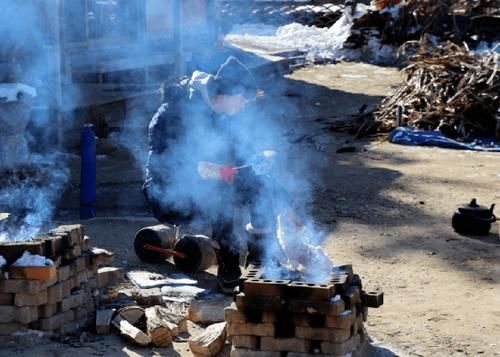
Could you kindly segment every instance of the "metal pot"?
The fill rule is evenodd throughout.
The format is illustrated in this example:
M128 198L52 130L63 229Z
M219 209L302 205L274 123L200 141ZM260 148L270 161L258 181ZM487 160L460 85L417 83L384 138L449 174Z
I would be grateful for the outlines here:
M457 233L475 235L485 235L489 234L491 224L495 222L496 218L493 212L495 204L492 204L490 208L478 204L474 197L469 204L459 206L455 212L452 219L452 226Z

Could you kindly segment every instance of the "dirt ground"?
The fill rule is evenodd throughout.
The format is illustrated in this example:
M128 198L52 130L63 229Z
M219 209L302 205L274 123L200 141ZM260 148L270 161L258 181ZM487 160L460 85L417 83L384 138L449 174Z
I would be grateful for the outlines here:
M482 204L500 203L500 154L399 146L377 139L354 141L346 135L327 133L296 144L303 150L316 157L321 166L312 209L315 218L329 234L323 246L336 263L351 263L366 287L381 287L386 295L382 308L369 310L367 330L376 343L384 347L371 355L430 356L500 356L500 240L498 223L493 225L490 235L482 238L460 236L451 229L451 217L457 205L465 203L474 197ZM296 71L288 77L289 92L300 93L304 88L313 89L315 101L304 100L301 104L304 113L300 133L315 133L329 121L355 113L362 104L372 105L393 90L399 81L398 69L359 64L338 64L307 67ZM124 342L116 335L98 337L88 333L86 338L59 342L26 338L23 343L4 343L0 348L0 355L11 356L51 355L56 356L147 356L152 355L191 356L186 343L175 343L174 349L141 349ZM113 219L103 218L82 222L94 245L113 250L117 255L116 264L129 269L143 266L134 255L132 244L134 233L141 227L155 222L149 218L119 217ZM336 149L344 145L355 146L356 152L336 154ZM146 267L164 272L171 269L166 265ZM213 275L204 274L202 279L213 282Z

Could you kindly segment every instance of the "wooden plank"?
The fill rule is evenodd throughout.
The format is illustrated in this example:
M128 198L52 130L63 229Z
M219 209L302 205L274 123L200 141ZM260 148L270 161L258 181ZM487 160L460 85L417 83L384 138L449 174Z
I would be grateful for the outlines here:
M209 326L203 333L192 338L188 341L189 347L195 356L209 357L218 355L224 346L226 338L226 322L218 323Z

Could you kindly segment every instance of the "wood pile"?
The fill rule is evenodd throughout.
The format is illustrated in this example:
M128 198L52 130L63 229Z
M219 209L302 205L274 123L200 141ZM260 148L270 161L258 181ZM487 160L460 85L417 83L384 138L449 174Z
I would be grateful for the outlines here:
M373 113L358 116L349 124L343 127L355 132L357 137L380 132L389 132L398 125L398 106L400 109L400 125L425 130L439 130L447 136L455 139L470 137L500 137L498 131L500 100L500 86L499 55L493 52L485 56L472 53L466 48L451 43L438 47L420 44L416 54L410 58L409 65L403 70L404 82L394 95L385 98Z

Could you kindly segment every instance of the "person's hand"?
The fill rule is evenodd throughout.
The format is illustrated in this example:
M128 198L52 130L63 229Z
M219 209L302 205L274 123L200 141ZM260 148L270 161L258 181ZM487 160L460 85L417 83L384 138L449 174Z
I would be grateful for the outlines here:
M226 182L231 183L233 182L236 175L237 175L238 171L234 166L223 166L220 170L220 179Z

